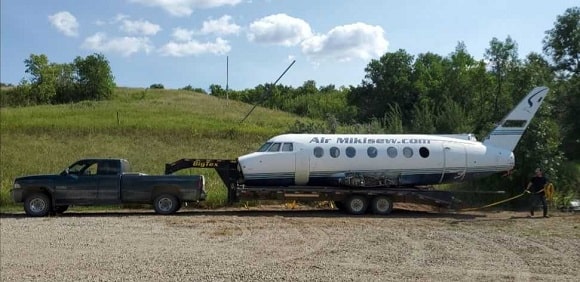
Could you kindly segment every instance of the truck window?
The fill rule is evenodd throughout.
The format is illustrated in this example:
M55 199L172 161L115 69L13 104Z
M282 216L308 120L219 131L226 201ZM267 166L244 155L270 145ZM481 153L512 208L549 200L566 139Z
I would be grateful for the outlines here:
M69 167L69 174L82 175L93 175L97 173L98 166L96 162L94 161L81 161L74 164Z
M99 164L97 172L98 175L115 175L119 174L121 168L120 167L120 161L116 160L104 160L99 162Z

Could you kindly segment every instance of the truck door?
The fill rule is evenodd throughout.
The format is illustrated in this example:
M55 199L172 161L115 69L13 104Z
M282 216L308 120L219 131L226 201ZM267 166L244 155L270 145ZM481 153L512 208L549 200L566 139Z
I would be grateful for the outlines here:
M60 204L66 205L71 204L95 204L97 197L99 182L99 178L97 174L98 165L97 161L84 160L74 164L68 169L68 173L62 175L55 185L55 201L57 205Z
M450 182L458 182L464 179L467 166L467 157L466 150L464 144L452 142L448 142L443 144L443 151L444 155L443 168L441 179L441 183Z
M310 153L306 152L305 148L297 148L295 155L295 185L305 185L308 183L309 179L310 162L309 157L310 159Z
M120 183L122 170L121 166L121 162L118 160L99 160L99 165L97 173L99 181L98 188L97 200L99 204L116 204L120 203Z

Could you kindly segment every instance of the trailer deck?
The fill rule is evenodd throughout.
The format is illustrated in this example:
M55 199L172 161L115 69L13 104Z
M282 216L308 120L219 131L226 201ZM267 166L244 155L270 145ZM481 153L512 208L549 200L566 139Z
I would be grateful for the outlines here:
M458 201L451 192L438 190L427 187L363 187L341 186L246 186L243 182L243 176L238 169L238 160L224 159L188 159L184 158L172 163L166 164L165 174L171 174L183 169L194 168L206 168L215 169L228 190L228 205L244 200L274 200L321 201L334 201L340 210L346 202L348 207L353 200L365 211L370 201L375 213L386 214L390 212L393 202L399 202L425 204L443 208L452 208ZM358 214L349 207L345 209L352 213ZM374 206L385 206L383 210Z

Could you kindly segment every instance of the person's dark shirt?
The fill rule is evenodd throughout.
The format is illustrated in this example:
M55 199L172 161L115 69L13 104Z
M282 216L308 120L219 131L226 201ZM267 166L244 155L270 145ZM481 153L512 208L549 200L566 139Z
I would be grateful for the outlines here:
M537 194L543 195L545 194L544 191L540 192L538 191L541 191L547 183L547 181L546 177L542 176L534 176L531 180L531 184L532 184L530 188L530 192Z

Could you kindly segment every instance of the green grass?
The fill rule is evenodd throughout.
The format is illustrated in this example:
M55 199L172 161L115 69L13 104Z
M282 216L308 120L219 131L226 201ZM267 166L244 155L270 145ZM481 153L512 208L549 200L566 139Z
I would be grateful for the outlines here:
M150 174L162 174L166 163L182 158L233 158L253 151L268 138L287 131L298 117L287 113L259 108L241 125L240 121L250 109L251 105L221 99L189 91L167 90L150 90L117 88L114 99L107 101L87 101L73 104L55 105L0 109L0 175L1 181L0 206L14 205L9 194L14 178L22 175L56 173L78 159L90 157L116 157L128 159L132 164L133 170ZM222 206L226 200L226 191L215 171L191 169L187 173L207 175L208 206Z

